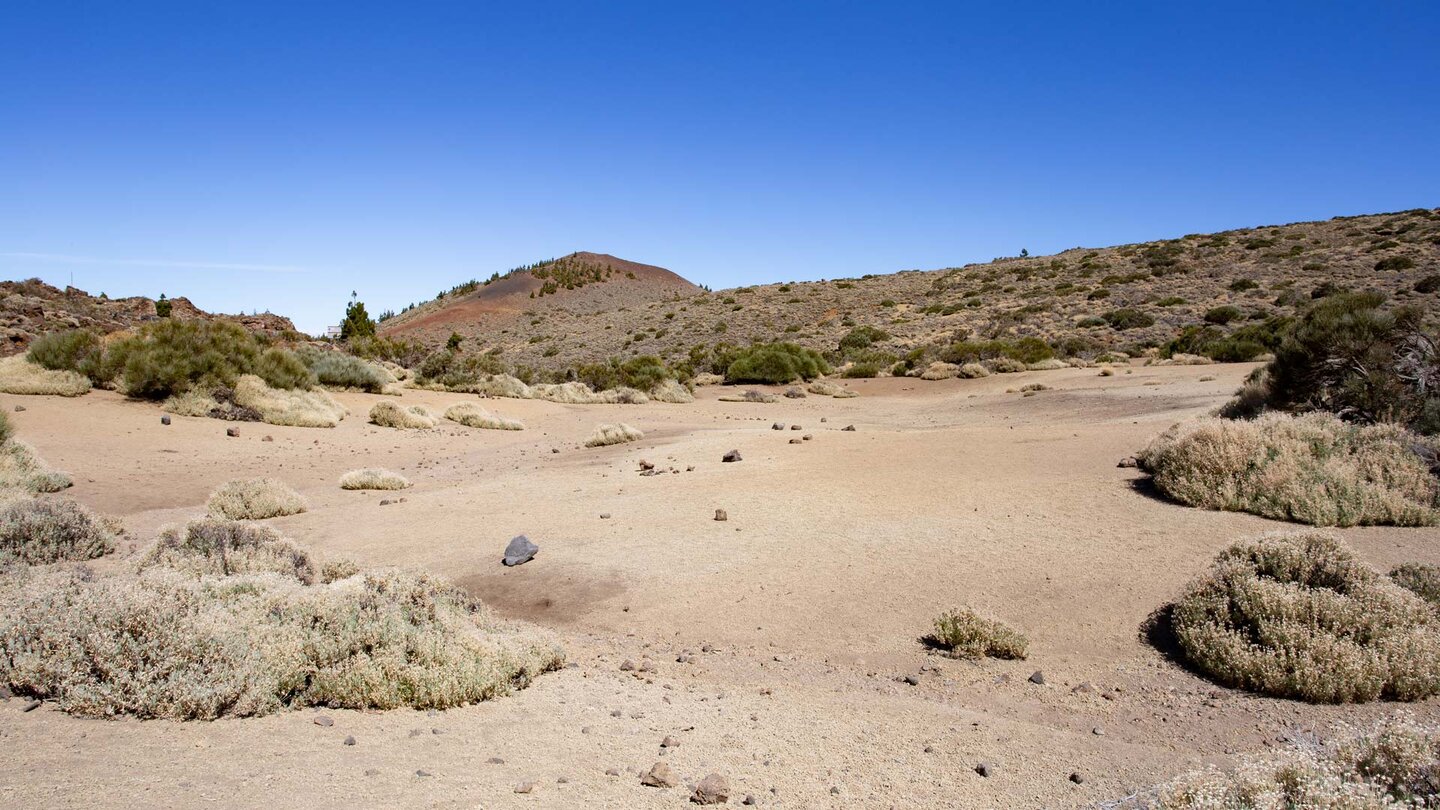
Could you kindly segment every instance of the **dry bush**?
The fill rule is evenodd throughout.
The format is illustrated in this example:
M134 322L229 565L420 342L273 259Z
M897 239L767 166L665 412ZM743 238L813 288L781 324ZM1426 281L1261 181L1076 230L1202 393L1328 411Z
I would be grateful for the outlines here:
M264 422L275 425L303 427L336 427L348 411L325 390L277 389L271 388L259 376L245 375L239 378L234 389L234 404L257 411Z
M1027 367L1025 363L1008 357L998 357L985 361L984 366L996 373L1016 373L1026 371Z
M1206 508L1244 512L1321 526L1382 525L1423 526L1440 523L1440 479L1433 475L1416 448L1440 449L1440 443L1392 426L1354 426L1322 412L1297 417L1272 412L1250 422L1206 418L1177 425L1153 441L1137 458L1162 493L1183 503Z
M162 410L178 415L193 417L208 417L212 412L221 409L221 403L209 392L196 388L190 388L183 392L169 396L162 404Z
M973 379L987 377L991 375L991 371L985 366L977 362L969 362L963 364L959 367L958 376L967 379Z
M593 435L585 443L585 447L600 447L636 441L643 438L643 433L638 429L623 423L618 424L606 424L598 426Z
M1440 619L1427 603L1358 560L1340 540L1320 532L1298 532L1238 542L1219 555L1210 572L1190 585L1173 607L1173 631L1188 662L1220 683L1261 693L1319 703L1363 702L1378 699L1419 700L1440 692Z
M471 386L471 392L493 397L527 399L535 397L529 386L517 378L507 374L496 374Z
M42 461L31 446L15 438L9 438L0 443L0 491L9 491L30 494L57 492L72 486L72 478L66 473L54 470Z
M693 384L697 386L708 386L719 385L723 383L724 379L723 375L707 372L698 374L692 380Z
M935 381L955 378L959 376L960 366L956 364L937 361L929 364L919 376L922 380Z
M68 370L49 370L18 355L0 360L0 393L23 395L53 395L71 397L82 395L91 390L91 380L80 373Z
M1440 726L1419 723L1404 713L1380 720L1368 729L1341 728L1324 747L1309 742L1275 758L1249 760L1233 771L1225 772L1212 768L1187 774L1155 790L1151 806L1173 810L1398 810L1435 806L1439 794Z
M533 397L563 404L646 404L649 400L649 396L638 390L626 387L594 391L583 382L570 382L561 384L542 384L531 386L530 390Z
M9 503L0 509L0 553L10 554L29 564L45 564L70 560L85 560L97 558L114 550L115 529L84 506L70 500L46 500L23 498Z
M339 484L342 489L351 490L398 490L408 488L412 485L410 481L400 474L380 468L365 468L349 471L340 478Z
M313 584L316 580L315 566L309 555L268 526L247 522L206 518L189 522L183 529L172 527L165 529L152 547L141 558L137 568L144 569L159 566L199 576L224 576L268 573L279 574L306 584Z
M1164 366L1177 365L1186 366L1214 364L1214 360L1206 356L1182 353L1175 353L1169 358L1152 358L1146 361L1145 366Z
M1388 575L1391 580L1401 587L1415 594L1433 606L1440 607L1440 566L1415 563L1405 563L1392 569Z
M1049 358L1035 362L1026 364L1026 369L1032 371L1045 371L1065 369L1071 367L1070 362L1056 358Z
M1106 377L1113 376L1115 372L1113 368L1107 366L1101 368L1099 372L1099 376Z
M268 714L288 707L317 706L358 709L445 708L500 696L561 665L564 653L542 632L498 622L459 589L424 575L395 571L368 571L326 584L311 584L282 572L216 575L158 565L101 578L77 569L61 569L7 578L0 586L0 681L16 692L54 701L63 711L89 716L192 719Z
M983 617L967 607L945 612L935 619L933 634L926 640L945 649L954 657L976 659L986 657L1009 659L1024 659L1027 653L1028 641L1024 635L1000 622Z
M444 414L444 418L472 428L504 430L524 430L524 424L520 421L495 414L470 401L449 406Z
M650 397L656 401L675 404L686 404L694 402L694 397L689 388L676 380L667 378L656 384L650 391Z
M404 429L427 429L436 427L438 421L422 406L411 406L407 408L388 401L382 401L374 405L369 413L370 421L376 425Z
M306 512L307 506L305 500L294 490L279 480L271 478L237 479L226 482L214 491L206 504L211 515L236 520L257 520Z

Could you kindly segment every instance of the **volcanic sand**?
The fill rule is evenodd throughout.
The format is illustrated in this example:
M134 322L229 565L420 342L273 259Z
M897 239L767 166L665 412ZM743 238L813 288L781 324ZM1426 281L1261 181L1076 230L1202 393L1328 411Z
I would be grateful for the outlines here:
M442 712L326 712L334 726L316 725L314 709L208 723L71 718L47 704L26 714L23 699L0 700L0 735L8 761L0 776L0 807L684 807L692 784L713 771L729 778L733 805L751 793L761 807L1074 807L1116 798L1190 768L1281 747L1288 738L1402 710L1397 703L1325 708L1222 689L1188 671L1143 637L1142 625L1231 541L1288 525L1176 505L1156 496L1136 470L1115 466L1172 423L1204 414L1226 400L1253 365L1124 368L1109 378L1083 368L934 382L900 378L848 381L861 398L812 397L761 404L716 402L722 388L700 388L696 404L586 405L495 399L484 406L526 424L524 432L474 430L450 423L426 432L367 425L373 395L338 394L352 413L337 429L309 429L230 423L181 416L162 427L158 408L99 390L79 399L0 396L22 438L77 482L68 495L123 520L129 533L111 567L165 526L202 513L209 490L228 478L268 475L288 481L310 500L309 512L268 522L321 556L427 569L453 579L503 613L558 630L572 664L508 698ZM1027 661L956 662L921 643L939 611L966 603L1021 628L1032 640ZM1440 562L1440 529L1356 528L1336 531L1382 571L1400 561ZM343 492L336 481L347 469L389 467L416 482L405 492ZM620 420L643 429L643 441L607 448L581 447L596 425ZM523 532L542 548L534 561L513 569L498 563L508 539ZM638 774L663 758L684 782L671 790L641 786ZM401 401L440 410L474 396L408 390ZM1052 387L1031 397L1006 392L1032 381ZM1440 715L1433 701L1404 708L1429 719ZM662 474L639 476L642 458ZM667 734L681 743L660 754ZM720 462L734 448L744 461Z

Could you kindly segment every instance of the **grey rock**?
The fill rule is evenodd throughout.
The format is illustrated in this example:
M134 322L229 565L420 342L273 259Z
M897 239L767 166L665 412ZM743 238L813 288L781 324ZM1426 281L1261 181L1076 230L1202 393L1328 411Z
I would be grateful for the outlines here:
M415 776L424 778L433 776L429 771L421 769L415 770Z
M919 680L916 676L912 675L908 675L902 680L907 684L913 686L919 685Z
M239 437L240 433L238 428L231 427L226 429L226 433L227 437Z
M618 777L621 775L619 769L611 767L613 768L609 768L605 771L605 775L613 777Z
M604 513L600 513L599 517L602 519L607 520L611 518L611 513L606 512Z
M14 412L24 412L27 410L25 406L21 405L14 405ZM161 421L168 425L169 416L163 416Z
M996 773L993 765L985 762L981 762L974 767L975 772L982 777L988 778Z
M357 743L355 736L348 736L344 739L343 744L347 746L355 746Z
M1027 679L1032 683L1039 685L1044 685L1046 682L1043 672L1037 670Z
M537 783L533 782L526 782L518 784L514 787L514 792L518 794L529 794L533 792Z
M728 781L718 773L710 773L696 787L690 799L692 803L706 805L724 804L728 802L730 791Z
M31 700L22 707L22 712L30 712L39 708L43 703L39 700Z
M776 422L772 424L771 429L776 431L780 431L785 429L784 423Z
M1072 772L1068 777L1070 781L1078 785L1084 783L1084 778L1080 773L1076 772Z
M162 415L161 420L161 425L170 425L172 422L170 415Z
M789 429L793 431L798 431L803 429L801 425L797 424L791 424Z
M620 664L619 669L621 671L633 671L637 668L632 660L626 659Z
M842 432L856 432L856 427L852 424L842 428Z
M728 516L726 510L722 509L716 509L714 519L716 521L728 521Z
M674 748L680 746L680 741L672 736L667 735L660 744L662 748Z
M323 727L333 727L334 723L333 719L331 717L324 715L318 715L313 720L313 724Z
M1138 468L1138 461L1136 457L1132 456L1128 456L1122 459L1116 464L1117 468Z
M524 535L518 535L510 541L506 548L502 563L507 566L516 566L532 560L539 550L538 546L532 542Z
M757 801L756 797L752 794L747 794L742 801L742 805L752 806L756 805Z
M802 444L803 440L799 438L791 438L788 443L791 444Z
M738 462L742 460L740 452L737 450L731 450L724 454L722 458L722 462L730 463L733 462Z
M487 761L488 764L501 765L505 764L505 759L498 757L490 757Z

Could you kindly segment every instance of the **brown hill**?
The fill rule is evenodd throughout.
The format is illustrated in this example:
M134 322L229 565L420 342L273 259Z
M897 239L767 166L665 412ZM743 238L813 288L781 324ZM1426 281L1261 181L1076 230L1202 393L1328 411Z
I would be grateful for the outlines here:
M487 344L538 315L560 312L579 317L699 294L704 290L665 268L624 260L608 254L577 252L557 259L514 270L485 282L469 282L448 293L383 321L378 330L383 337L416 339L429 345L443 343L452 332Z
M131 328L145 322L158 319L155 300L141 296L121 298L96 297L74 287L60 289L36 279L20 281L0 281L0 354L14 354L25 350L36 336L50 332L81 328L91 329L104 334ZM170 317L232 320L253 331L276 336L293 334L296 328L288 318L268 313L252 315L226 315L203 312L183 296L167 300L171 307Z
M1417 210L1252 228L1102 248L1075 248L1050 256L1010 257L961 267L809 282L776 283L707 293L683 283L656 294L602 298L583 288L585 307L558 295L553 300L529 299L530 286L500 298L512 316L491 320L483 304L474 311L465 350L495 354L506 364L556 371L609 358L655 355L672 362L685 360L697 346L786 340L836 355L840 340L857 327L874 327L884 333L869 348L864 361L884 367L910 354L913 362L928 362L952 341L1038 337L1066 352L1089 357L1107 349L1140 349L1169 341L1190 326L1223 336L1270 319L1296 316L1326 289L1378 290L1394 301L1440 312L1440 210ZM456 317L433 330L431 340L443 340ZM488 300L505 287L477 293ZM405 333L386 322L388 334Z

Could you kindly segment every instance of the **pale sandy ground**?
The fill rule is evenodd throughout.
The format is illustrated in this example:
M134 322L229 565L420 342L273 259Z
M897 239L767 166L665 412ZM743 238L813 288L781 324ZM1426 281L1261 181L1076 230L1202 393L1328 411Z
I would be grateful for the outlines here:
M664 756L688 784L713 771L729 777L736 805L748 793L763 807L1077 807L1115 798L1200 764L1266 750L1284 736L1395 712L1400 706L1315 707L1220 689L1178 667L1139 637L1140 624L1233 539L1285 526L1250 516L1206 512L1167 503L1131 485L1140 475L1115 464L1169 425L1221 404L1251 366L1143 368L1103 379L1093 370L1068 370L932 383L900 379L854 382L862 398L785 400L773 405L718 403L712 387L694 405L582 406L495 399L492 409L528 423L523 433L445 428L413 433L366 425L371 395L340 395L353 413L334 431L240 424L240 438L225 438L226 422L178 417L163 428L157 408L100 391L78 400L0 396L20 431L51 463L76 475L73 497L124 519L137 546L162 526L201 513L208 490L231 476L276 475L302 490L311 511L272 523L324 556L349 556L364 564L420 566L454 578L501 610L558 630L574 664L510 698L441 713L329 711L334 727L317 726L309 709L258 719L192 723L78 720L46 707L22 714L20 699L0 702L0 807L685 807L690 790L641 787L636 773L657 761L666 734L682 742ZM1030 660L963 663L932 654L918 640L941 609L966 602L1010 621L1031 636ZM1372 528L1340 532L1374 565L1440 560L1440 531ZM417 482L402 504L379 506L395 494L341 492L337 476L356 466L389 466ZM647 432L641 443L599 450L579 446L597 423L622 420ZM507 570L497 562L508 538L523 531L543 548L533 563ZM404 399L441 408L467 396L412 391ZM1035 380L1056 388L1025 399L1004 390ZM638 678L618 665L649 657L658 671ZM638 477L640 458L681 473ZM771 421L803 424L803 431L771 431ZM1427 718L1439 715L1433 702L1408 707ZM745 455L738 465L719 462L730 448ZM982 760L996 767L988 779L972 770Z

